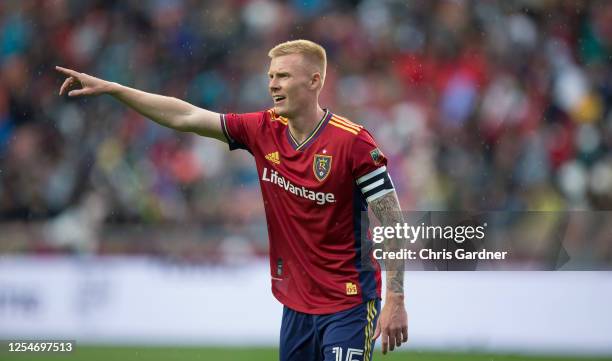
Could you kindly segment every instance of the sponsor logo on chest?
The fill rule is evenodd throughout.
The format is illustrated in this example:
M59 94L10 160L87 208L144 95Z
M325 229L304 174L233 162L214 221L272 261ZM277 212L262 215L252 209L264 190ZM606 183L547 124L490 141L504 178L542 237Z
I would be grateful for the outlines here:
M283 190L296 196L316 202L319 205L324 205L328 203L335 203L336 201L334 193L316 192L303 186L296 185L279 173L277 170L264 167L262 171L261 182L268 182L276 185Z

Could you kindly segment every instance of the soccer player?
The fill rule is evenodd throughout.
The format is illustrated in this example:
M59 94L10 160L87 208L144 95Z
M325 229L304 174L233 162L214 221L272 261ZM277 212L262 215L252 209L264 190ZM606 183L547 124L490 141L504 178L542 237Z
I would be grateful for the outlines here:
M228 143L230 150L245 149L254 156L261 186L269 234L272 293L284 306L281 329L280 356L281 361L307 360L344 361L370 360L375 339L382 333L382 354L407 341L407 315L404 303L403 278L403 261L387 260L386 298L380 315L381 273L377 262L366 265L369 255L362 256L363 244L368 232L361 220L369 205L383 226L393 226L401 220L399 203L386 167L387 161L370 134L361 126L320 106L318 99L325 80L326 54L322 47L312 41L296 40L280 44L270 50L269 89L274 106L268 110L244 114L220 114L200 108L175 98L148 93L61 67L55 68L67 76L58 93L71 96L108 94L161 125L181 131L192 132ZM397 240L390 239L383 243L385 248L392 250Z

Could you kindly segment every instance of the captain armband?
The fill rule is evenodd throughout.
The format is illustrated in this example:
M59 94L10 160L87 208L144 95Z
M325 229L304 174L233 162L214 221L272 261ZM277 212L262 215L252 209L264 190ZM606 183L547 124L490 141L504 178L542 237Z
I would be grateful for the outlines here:
M360 189L366 200L369 203L394 190L394 186L385 166L383 166L357 179L356 183Z

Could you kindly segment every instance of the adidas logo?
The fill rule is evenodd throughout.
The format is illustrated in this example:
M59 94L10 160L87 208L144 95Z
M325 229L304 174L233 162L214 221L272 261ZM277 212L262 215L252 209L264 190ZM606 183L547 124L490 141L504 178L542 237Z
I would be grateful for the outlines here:
M276 151L266 155L265 158L266 159L277 165L280 164L280 160L279 153L280 152Z

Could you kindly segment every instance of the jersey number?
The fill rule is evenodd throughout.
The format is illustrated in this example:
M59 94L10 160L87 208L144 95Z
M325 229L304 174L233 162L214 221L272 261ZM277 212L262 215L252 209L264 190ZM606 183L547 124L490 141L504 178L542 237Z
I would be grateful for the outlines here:
M362 356L363 354L363 350L361 349L349 348L348 347L345 361L360 361L357 359L352 358L355 356ZM338 361L343 361L343 351L341 347L333 347L332 351L336 356L335 360Z

